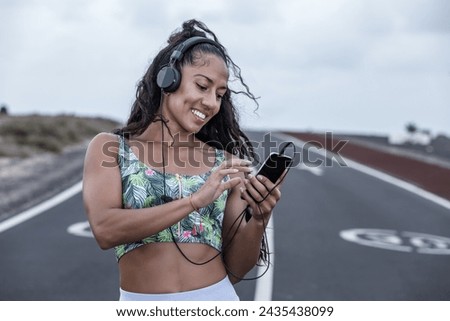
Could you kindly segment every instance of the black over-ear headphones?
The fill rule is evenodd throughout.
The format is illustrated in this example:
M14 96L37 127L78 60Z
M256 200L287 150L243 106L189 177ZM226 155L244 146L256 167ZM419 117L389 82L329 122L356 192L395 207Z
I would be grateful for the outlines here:
M204 37L198 36L189 38L175 48L170 57L169 64L160 69L157 75L157 85L165 92L173 92L177 90L180 84L181 80L181 76L180 72L176 68L176 62L180 60L185 52L191 47L197 44L202 43L208 43L214 45L222 51L222 49L214 40Z

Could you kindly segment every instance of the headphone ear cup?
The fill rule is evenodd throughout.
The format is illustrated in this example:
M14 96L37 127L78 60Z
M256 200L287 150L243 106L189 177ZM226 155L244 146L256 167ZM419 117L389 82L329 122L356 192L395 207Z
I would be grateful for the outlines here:
M157 77L157 84L163 91L168 92L174 92L179 87L181 79L180 74L177 69L171 66L165 66L158 72Z

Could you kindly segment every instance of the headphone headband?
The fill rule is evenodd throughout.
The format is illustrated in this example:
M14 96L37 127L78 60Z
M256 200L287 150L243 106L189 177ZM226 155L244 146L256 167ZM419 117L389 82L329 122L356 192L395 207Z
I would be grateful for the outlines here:
M213 40L205 37L198 36L194 36L194 37L189 38L182 43L177 46L172 53L170 59L170 63L174 63L182 58L183 54L190 48L200 43L208 43L218 47L217 43Z
M176 62L180 60L186 51L197 44L202 43L208 43L213 45L222 51L223 49L213 40L205 37L199 36L195 36L185 40L174 49L170 57L168 66L164 66L157 74L157 84L163 91L168 92L174 92L179 86L181 81L181 77L180 72L176 68Z

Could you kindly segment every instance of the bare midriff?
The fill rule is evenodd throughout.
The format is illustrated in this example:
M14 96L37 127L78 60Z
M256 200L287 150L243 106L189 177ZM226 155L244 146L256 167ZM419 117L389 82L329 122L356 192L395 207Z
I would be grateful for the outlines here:
M226 271L221 256L216 249L204 244L182 243L178 245L185 255L192 261L196 263L201 263L209 260L215 256L213 260L205 264L199 265L189 262L180 252L174 243L153 243L142 246L127 253L119 260L120 286L123 290L131 292L152 294L173 293L194 290L206 287L222 280L226 275Z

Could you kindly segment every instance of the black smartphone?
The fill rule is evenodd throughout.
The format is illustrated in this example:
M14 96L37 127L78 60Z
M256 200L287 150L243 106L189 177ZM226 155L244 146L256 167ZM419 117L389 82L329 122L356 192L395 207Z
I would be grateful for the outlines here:
M288 167L290 166L293 160L291 157L277 153L271 153L264 162L255 175L262 175L268 178L271 182L276 183L277 181ZM248 223L252 216L251 211L249 207L245 211L245 219Z
M293 161L291 157L277 153L271 153L267 158L263 164L258 171L256 175L262 175L268 178L271 182L275 183L281 176L286 169L290 166Z

